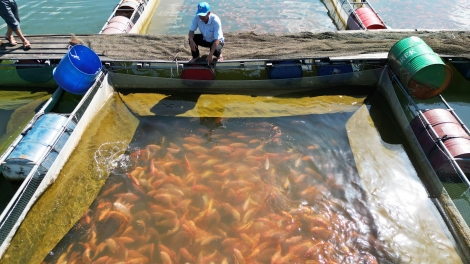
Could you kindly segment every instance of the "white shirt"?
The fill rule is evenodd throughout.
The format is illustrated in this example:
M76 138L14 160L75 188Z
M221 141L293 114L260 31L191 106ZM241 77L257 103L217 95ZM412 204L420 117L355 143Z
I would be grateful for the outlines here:
M211 13L209 16L209 19L207 24L202 21L197 15L193 17L192 23L189 30L194 32L199 28L200 31L203 36L203 39L208 42L212 42L218 39L223 43L224 41L221 22L219 17L216 15Z

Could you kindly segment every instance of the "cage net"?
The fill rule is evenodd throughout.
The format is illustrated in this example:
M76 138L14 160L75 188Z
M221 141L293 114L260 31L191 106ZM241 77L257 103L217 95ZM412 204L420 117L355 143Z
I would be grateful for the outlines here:
M422 38L437 54L457 56L470 58L470 48L468 44L470 33L466 31L428 31L406 30L373 30L371 31L307 32L291 34L258 34L254 32L224 33L225 43L222 52L225 60L258 59L287 59L316 57L345 56L376 53L387 53L394 44L405 37L416 36ZM81 42L97 52L113 60L145 60L186 61L192 58L186 35L157 35L120 34L116 35L99 35L79 36Z

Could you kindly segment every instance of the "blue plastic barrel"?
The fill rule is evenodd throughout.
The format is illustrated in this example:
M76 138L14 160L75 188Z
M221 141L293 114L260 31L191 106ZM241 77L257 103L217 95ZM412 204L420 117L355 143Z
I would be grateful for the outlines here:
M353 70L352 65L348 64L344 64L346 65L324 65L319 67L319 69L317 69L318 75L319 76L324 76L338 74L350 73L354 71Z
M300 62L301 61L290 60L288 61L277 61L272 63L273 67L268 67L268 78L271 79L280 79L301 78L302 76L302 68Z
M53 74L54 79L59 86L65 90L73 94L79 94L77 95L85 94L94 82L102 68L101 60L95 52L89 48L83 45L76 45L71 47L61 60L56 68L54 69Z

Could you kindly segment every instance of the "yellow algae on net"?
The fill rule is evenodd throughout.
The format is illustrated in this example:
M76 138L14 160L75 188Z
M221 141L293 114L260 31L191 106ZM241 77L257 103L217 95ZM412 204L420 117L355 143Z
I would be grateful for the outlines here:
M238 95L212 94L195 95L187 97L183 100L178 97L162 94L140 93L131 93L129 94L120 94L121 98L133 113L139 116L151 116L155 115L166 116L199 117L253 117L293 116L298 115L349 112L356 110L362 103L366 96L360 96L356 97L343 95L291 97L256 96Z
M46 91L35 92L27 91L18 91L4 90L0 92L0 109L9 110L17 109L30 103L36 100L40 99L44 101L44 98L48 98L52 95Z
M428 197L427 193L404 149L401 145L394 145L383 142L371 118L366 106L364 105L350 118L346 124L349 140L360 178L368 197L369 207L379 227L380 238L388 243L393 252L397 252L400 257L400 263L463 263L455 249L454 241L433 203Z
M51 97L50 93L42 91L33 93L30 91L0 91L0 110L15 110L10 117L4 134L0 135L0 153L3 153L21 132L28 122L29 122L36 112L39 106Z
M95 198L109 174L109 164L104 164L116 158L124 152L133 136L138 122L119 100L117 96L113 96L103 107L87 128L85 134L62 170L56 181L48 188L31 209L12 241L0 262L5 263L40 263L44 258L83 215Z

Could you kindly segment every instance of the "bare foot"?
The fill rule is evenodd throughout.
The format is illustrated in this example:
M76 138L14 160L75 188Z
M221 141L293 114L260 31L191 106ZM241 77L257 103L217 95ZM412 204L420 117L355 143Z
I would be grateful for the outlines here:
M189 63L194 63L197 59L201 58L199 57L195 58L192 58L192 59L187 62Z
M217 61L220 62L224 60L223 56L221 53L220 56L219 56Z

